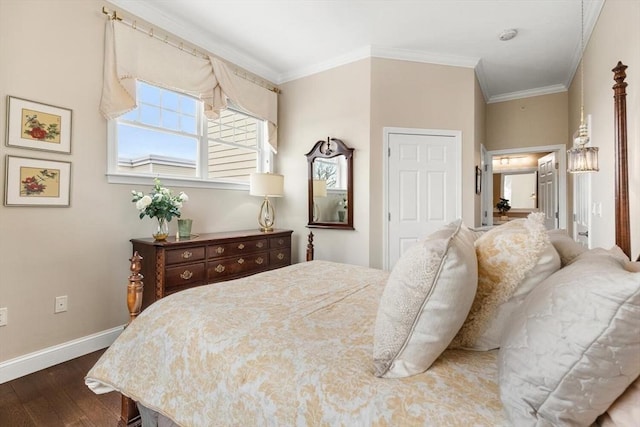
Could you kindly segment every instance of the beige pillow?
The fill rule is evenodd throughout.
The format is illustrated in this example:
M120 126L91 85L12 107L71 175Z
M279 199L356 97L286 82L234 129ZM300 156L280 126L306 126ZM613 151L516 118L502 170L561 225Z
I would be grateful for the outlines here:
M598 420L601 427L637 427L640 423L640 376L628 387L622 395L617 398L609 408L606 413L601 416Z
M624 271L624 262L614 250L594 249L580 255L568 266L558 271L538 286L528 295L520 309L513 313L504 334L498 358L500 396L512 425L525 427L530 426L591 425L640 374L640 274Z
M407 250L398 261L392 270L380 301L375 326L373 359L376 376L388 378L406 377L426 371L436 359L446 348L464 321L474 297L477 284L477 263L473 243L474 235L458 220L431 235Z
M581 245L572 239L564 229L548 230L551 243L559 254L561 262L561 266L563 267L567 265L580 254L588 250L587 248Z
M452 347L464 348L483 351L498 348L502 334L512 312L517 309L527 295L534 287L560 268L560 258L550 242L544 224L544 213L532 213L525 219L516 219L487 231L474 242L478 261L478 287L475 299L467 319L452 343Z

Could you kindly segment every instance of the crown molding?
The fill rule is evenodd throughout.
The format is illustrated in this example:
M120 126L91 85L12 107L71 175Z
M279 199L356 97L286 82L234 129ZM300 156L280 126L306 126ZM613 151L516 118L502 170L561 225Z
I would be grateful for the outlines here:
M491 96L487 102L488 104L502 102L512 100L525 98L564 92L568 90L566 86L558 84L544 87L521 91L514 92Z
M371 46L366 46L343 55L307 67L303 67L288 73L281 74L275 81L276 84L281 84L325 71L363 59L370 58L371 56Z

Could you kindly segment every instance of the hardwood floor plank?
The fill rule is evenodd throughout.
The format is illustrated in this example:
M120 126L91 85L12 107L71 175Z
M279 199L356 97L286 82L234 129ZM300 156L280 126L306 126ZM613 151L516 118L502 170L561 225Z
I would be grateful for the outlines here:
M0 426L15 427L55 427L59 426L74 427L117 427L120 412L120 395L116 392L96 396L84 383L85 375L105 350L101 350L0 385Z
M20 402L12 387L7 383L3 384L0 384L0 426L25 427L37 427Z

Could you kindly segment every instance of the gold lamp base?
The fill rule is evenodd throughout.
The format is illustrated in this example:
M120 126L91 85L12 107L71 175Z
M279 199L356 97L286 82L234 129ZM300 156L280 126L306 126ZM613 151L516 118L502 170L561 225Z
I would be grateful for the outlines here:
M273 226L275 222L275 211L269 199L265 195L265 198L261 206L258 217L258 221L260 226L260 232L271 232L274 230Z

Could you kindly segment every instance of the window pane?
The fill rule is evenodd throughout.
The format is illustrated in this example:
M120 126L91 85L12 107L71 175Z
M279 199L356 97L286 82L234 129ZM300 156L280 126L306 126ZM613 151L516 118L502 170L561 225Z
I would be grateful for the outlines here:
M160 126L160 108L144 104L141 104L138 108L140 112L140 121L146 124L156 126Z
M162 127L169 129L175 130L179 130L179 116L177 113L165 110L163 110L162 117Z
M196 128L197 122L195 117L186 116L182 116L181 119L181 131L194 134L198 132L196 132Z
M179 96L177 93L165 90L162 90L162 109L169 109L173 111L179 111Z
M138 89L138 100L147 104L160 105L161 95L160 97L161 89L142 82L138 82L137 91Z
M257 151L227 145L214 142L210 142L208 153L208 176L210 179L249 182L249 174L256 171L257 159Z
M207 133L209 138L222 142L237 144L248 147L258 147L257 132L259 120L241 113L230 110L221 111L220 118L213 120L209 120L207 124Z
M181 112L184 114L195 117L196 113L196 108L197 102L195 99L188 97L181 97L180 102Z
M196 138L180 135L171 134L121 123L118 123L118 171L130 173L153 173L169 175L197 176L196 165L198 141Z

